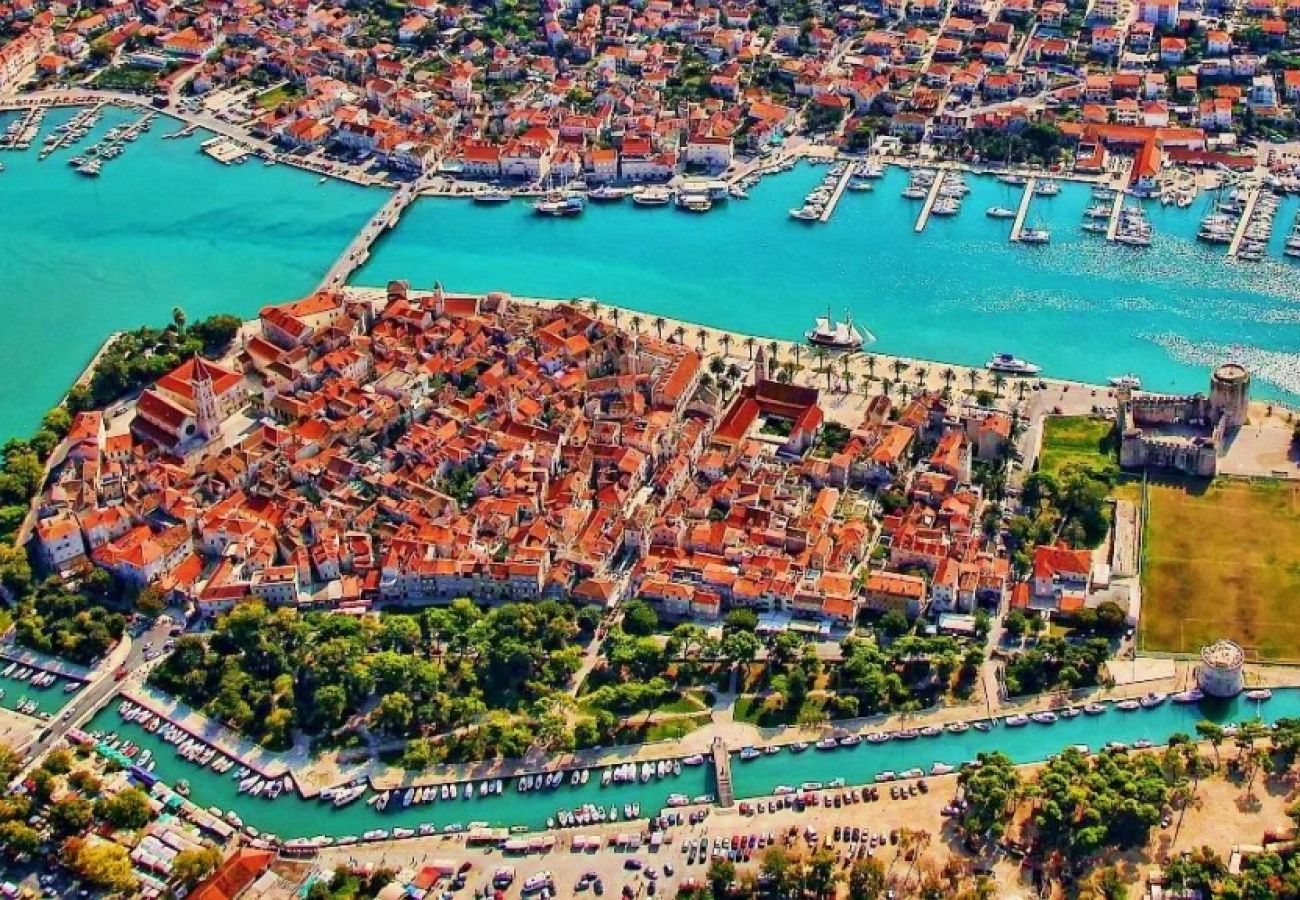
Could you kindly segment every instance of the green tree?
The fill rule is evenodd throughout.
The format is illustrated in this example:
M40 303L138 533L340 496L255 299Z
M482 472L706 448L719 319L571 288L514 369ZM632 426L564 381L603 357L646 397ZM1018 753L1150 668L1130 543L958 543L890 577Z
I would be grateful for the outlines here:
M221 852L215 848L205 846L186 849L179 852L173 861L173 874L182 884L192 887L200 882L215 870L221 861Z
M379 728L391 734L403 734L408 730L414 717L414 705L409 696L402 692L393 692L382 697L374 713L374 718Z
M711 861L706 876L712 890L714 897L725 897L730 885L735 881L736 873L736 866L728 860L716 858Z
M59 837L68 837L83 833L92 822L94 810L91 802L81 797L69 795L51 804L47 809L46 816L55 835Z
M16 858L33 855L38 851L42 843L40 835L35 829L20 821L12 820L0 823L0 843L8 856Z
M879 622L880 628L887 634L894 636L902 635L911 629L911 625L906 616L899 610L891 609L882 616Z
M854 900L876 900L884 896L886 885L886 875L884 866L876 857L868 857L854 862L849 874L848 884L850 897Z
M135 889L137 882L126 849L118 844L105 841L83 841L73 838L65 846L65 862L91 885L110 891L126 892Z
M624 608L623 629L629 634L637 636L646 636L652 634L659 628L659 618L655 609L643 600L638 599L630 601Z
M114 795L101 798L95 805L95 815L117 829L140 829L149 822L151 815L147 796L140 789L128 788Z

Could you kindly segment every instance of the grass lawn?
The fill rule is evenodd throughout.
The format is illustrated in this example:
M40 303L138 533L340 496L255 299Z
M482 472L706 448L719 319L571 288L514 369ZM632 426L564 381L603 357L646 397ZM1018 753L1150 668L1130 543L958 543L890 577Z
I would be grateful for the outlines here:
M109 68L99 73L94 79L94 85L99 88L141 92L152 91L163 74L162 71L147 67L128 64Z
M1204 644L1224 636L1240 642L1250 658L1300 660L1300 619L1293 608L1300 591L1300 487L1279 481L1249 481L1220 478L1207 485L1203 482L1152 484L1149 489L1149 505L1145 539L1141 646L1147 649L1194 653Z
M798 710L791 709L776 696L767 700L761 697L751 696L743 696L737 699L734 709L734 719L764 728L786 726L793 724L814 724L824 721L826 717L826 697L818 695L813 695L806 698Z
M256 103L259 108L266 110L271 110L276 108L281 104L296 97L301 96L302 92L287 85L280 85L257 96Z
M666 740L677 740L711 722L711 715L693 716L662 721L627 733L620 733L620 742L630 743L651 742Z
M706 706L697 694L690 693L680 695L675 699L666 702L657 707L654 711L663 714L693 713L705 710Z
M1116 449L1113 436L1114 422L1087 416L1059 417L1051 416L1045 419L1041 457L1039 468L1043 473L1056 475L1067 465L1078 464L1094 470L1117 466Z

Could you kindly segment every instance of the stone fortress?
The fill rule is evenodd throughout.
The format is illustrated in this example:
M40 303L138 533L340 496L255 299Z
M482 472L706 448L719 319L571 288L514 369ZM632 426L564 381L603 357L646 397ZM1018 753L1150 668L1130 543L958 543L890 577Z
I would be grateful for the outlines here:
M1121 438L1120 463L1123 468L1161 468L1201 477L1212 477L1217 474L1219 459L1226 450L1230 434L1246 423L1249 404L1250 375L1242 365L1230 362L1219 365L1211 374L1209 395L1165 395L1136 393L1124 387L1117 392L1117 421Z

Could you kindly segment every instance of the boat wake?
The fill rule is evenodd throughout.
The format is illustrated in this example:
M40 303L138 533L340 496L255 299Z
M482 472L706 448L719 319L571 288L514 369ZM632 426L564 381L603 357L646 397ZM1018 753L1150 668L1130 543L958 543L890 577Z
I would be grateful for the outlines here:
M1242 363L1255 377L1291 394L1300 394L1300 354L1272 350L1236 344L1222 344L1205 341L1192 341L1183 336L1170 333L1142 334L1141 337L1163 348L1176 361L1191 365L1211 367L1229 359Z

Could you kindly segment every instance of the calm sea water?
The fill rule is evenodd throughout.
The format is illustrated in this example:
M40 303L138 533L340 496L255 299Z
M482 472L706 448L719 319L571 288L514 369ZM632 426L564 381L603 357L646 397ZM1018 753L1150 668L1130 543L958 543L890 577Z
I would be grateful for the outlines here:
M1276 690L1271 701L1256 704L1241 697L1185 707L1168 702L1154 709L1124 712L1111 709L1099 716L1081 716L1048 726L1032 724L1021 728L996 727L986 734L977 731L875 745L867 743L828 753L809 749L797 755L789 751L743 763L733 756L733 783L738 798L770 795L778 785L797 787L805 782L845 778L849 784L867 784L880 772L920 768L927 771L936 761L958 766L984 751L1001 750L1018 763L1037 762L1074 744L1087 744L1094 752L1112 740L1130 743L1142 738L1161 745L1177 732L1194 736L1196 723L1204 719L1224 723L1259 717L1268 722L1300 713L1300 690ZM183 777L191 783L191 799L197 804L235 810L247 825L285 837L360 835L371 829L483 821L500 826L523 825L538 829L560 808L571 809L589 802L605 807L640 802L643 815L653 815L673 792L694 796L715 791L711 765L683 769L682 776L655 782L601 788L596 772L586 785L520 795L509 780L502 795L403 808L396 800L382 813L360 801L340 810L288 793L273 801L238 794L235 780L182 760L162 739L121 718L114 707L99 712L85 728L89 731L110 731L156 754L155 775L171 785Z
M763 182L746 201L731 201L702 216L625 204L591 205L579 220L537 218L523 202L486 208L458 200L428 199L417 203L354 279L368 285L403 276L424 287L439 279L449 290L505 289L521 295L594 297L654 313L771 336L796 339L829 305L837 316L849 309L877 335L879 351L979 365L995 351L1009 351L1038 362L1053 376L1094 380L1133 371L1153 390L1197 390L1207 385L1207 366L1230 354L1247 361L1259 375L1259 395L1297 397L1300 386L1300 268L1281 256L1281 244L1297 210L1295 201L1286 202L1276 222L1275 258L1257 264L1229 262L1223 250L1200 245L1193 238L1207 199L1187 211L1147 204L1157 237L1146 251L1110 244L1078 229L1091 191L1068 184L1056 198L1034 200L1028 222L1052 229L1051 246L1012 245L1006 240L1012 223L985 217L988 205L1017 205L1020 191L987 178L970 178L972 190L957 218L933 218L922 235L912 231L921 203L900 198L907 174L893 169L871 192L847 193L829 224L808 225L786 215L827 170L807 167Z
M1228 261L1222 248L1199 245L1193 237L1208 197L1188 211L1148 204L1157 239L1147 251L1112 245L1078 230L1089 190L1068 184L1057 198L1034 200L1029 222L1053 230L1050 247L1009 245L1010 222L987 219L986 206L1018 203L1019 190L976 178L959 217L933 220L922 235L912 233L920 203L899 198L907 176L895 169L869 193L848 193L828 225L806 225L785 215L826 170L802 167L702 216L626 204L592 205L579 220L540 219L522 202L484 208L462 200L426 199L415 204L353 280L364 285L402 277L421 287L439 280L451 290L507 290L520 295L593 297L646 311L776 337L795 338L829 306L838 317L846 309L877 334L879 351L978 365L999 349L1033 359L1055 376L1094 380L1133 371L1153 390L1203 389L1209 365L1231 355L1252 366L1259 396L1300 401L1300 270L1280 252L1298 205L1287 200L1276 222L1272 258L1257 264ZM383 197L377 192L339 184L317 185L315 177L284 166L219 166L198 152L198 139L162 140L176 126L161 118L152 131L106 167L100 179L85 179L66 165L69 150L38 164L35 151L0 154L9 171L0 174L0 437L27 432L60 395L110 330L165 321L176 304L194 318L220 311L251 315L261 304L306 293ZM95 133L136 115L113 109ZM45 130L71 115L51 112Z
M28 152L0 152L6 171L0 174L0 439L30 432L46 409L57 401L110 332L146 324L166 325L174 306L182 306L192 320L223 311L248 316L266 302L293 298L311 290L339 251L383 199L378 193L335 182L319 186L313 176L284 166L267 168L257 161L224 168L199 152L200 137L166 141L161 136L177 129L173 121L159 117L150 132L132 144L94 180L77 174L66 162L79 151L66 149L38 163L39 140ZM113 125L138 118L136 113L111 108L79 149L83 149ZM61 109L46 116L46 132L73 114ZM14 117L0 113L0 129Z

